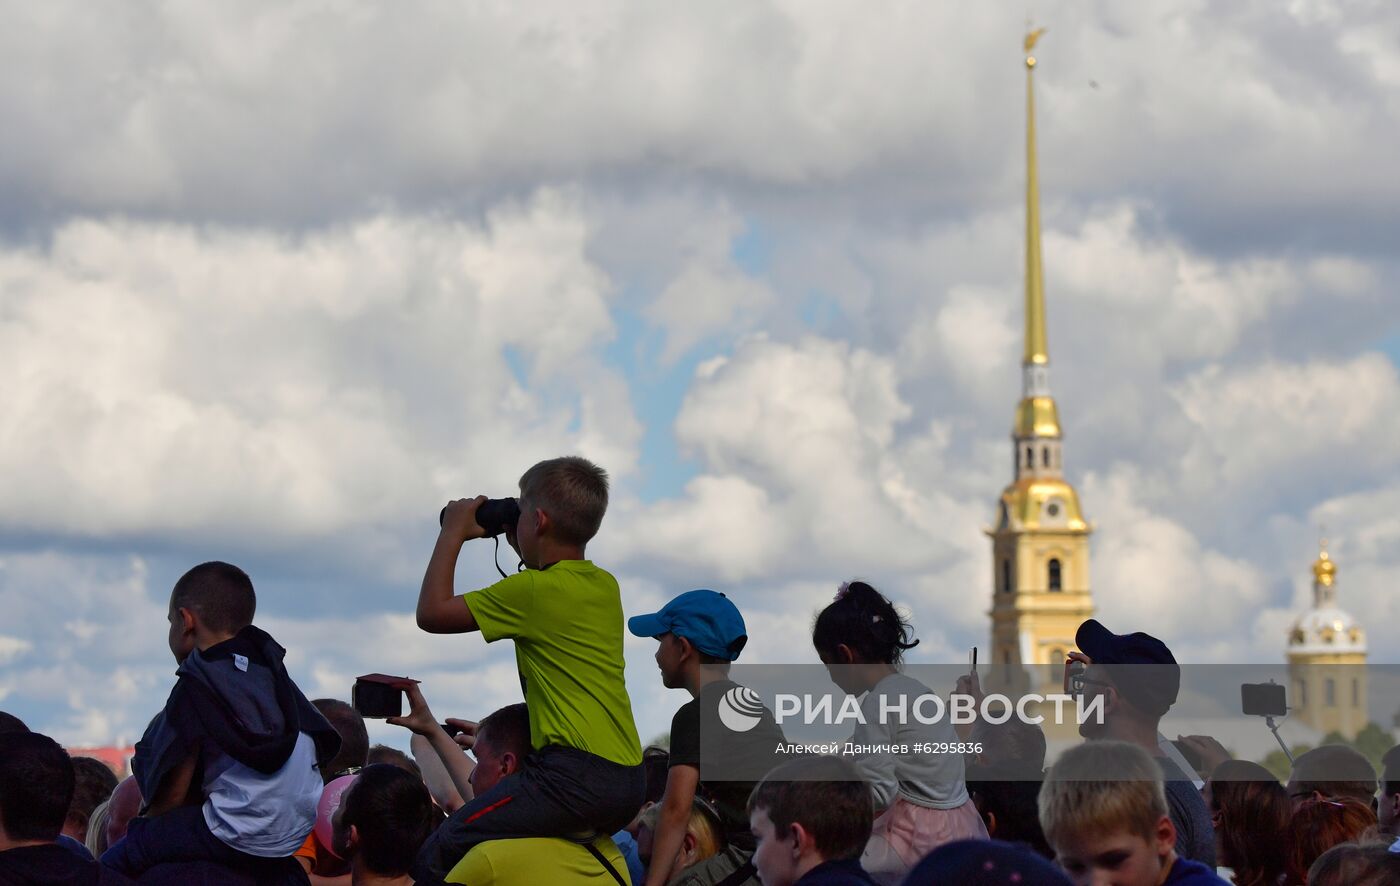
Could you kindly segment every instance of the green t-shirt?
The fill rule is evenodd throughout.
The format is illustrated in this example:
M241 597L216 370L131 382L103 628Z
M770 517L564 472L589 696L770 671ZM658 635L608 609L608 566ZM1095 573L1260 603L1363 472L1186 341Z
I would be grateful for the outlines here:
M502 639L515 640L516 657L528 707L532 743L537 750L553 744L577 748L623 765L639 765L642 755L624 678L623 619L619 588L614 576L585 560L563 560L543 570L527 570L506 578L489 587L463 595L487 643Z

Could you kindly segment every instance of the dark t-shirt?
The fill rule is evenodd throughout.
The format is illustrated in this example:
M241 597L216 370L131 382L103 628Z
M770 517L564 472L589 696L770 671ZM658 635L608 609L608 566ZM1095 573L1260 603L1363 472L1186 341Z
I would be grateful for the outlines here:
M876 882L861 866L859 860L824 861L795 882L794 886L875 886Z
M1209 811L1194 784L1171 760L1165 757L1156 758L1164 776L1164 786L1170 817L1176 829L1175 849L1179 857L1196 861L1213 868L1215 863L1214 833Z
M700 775L699 794L713 803L719 813L725 836L730 844L751 850L755 844L748 824L747 802L755 784L774 767L789 758L775 751L786 740L771 712L764 706L755 724L740 733L729 728L721 721L720 708L730 690L739 689L739 684L724 680L706 684L698 697L683 705L674 715L671 728L670 766L686 765L698 768Z
M1167 879L1163 882L1165 886L1228 886L1227 882L1215 874L1213 869L1201 863L1185 859L1178 858L1169 872Z
M0 886L56 886L60 884L76 886L136 886L133 881L90 859L84 859L74 852L55 843L18 847L0 853Z

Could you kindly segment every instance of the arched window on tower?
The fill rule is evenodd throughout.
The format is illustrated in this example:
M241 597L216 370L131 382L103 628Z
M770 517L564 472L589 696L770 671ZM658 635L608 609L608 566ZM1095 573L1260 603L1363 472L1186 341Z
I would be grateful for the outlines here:
M1034 458L1033 447L1027 446L1025 451L1026 457L1026 468L1034 468Z
M1004 593L1012 591L1011 568L1011 563L1009 559L1003 559L1001 563L1001 587Z
M1359 694L1359 680L1353 677L1352 684L1352 706L1356 707L1360 705Z
M1329 677L1325 682L1325 706L1332 707L1336 705L1335 681Z
M1048 561L1048 589L1051 591L1062 591L1062 570L1059 558L1053 558Z
M1051 467L1051 452L1050 447L1046 446L1042 448L1042 466L1046 468Z

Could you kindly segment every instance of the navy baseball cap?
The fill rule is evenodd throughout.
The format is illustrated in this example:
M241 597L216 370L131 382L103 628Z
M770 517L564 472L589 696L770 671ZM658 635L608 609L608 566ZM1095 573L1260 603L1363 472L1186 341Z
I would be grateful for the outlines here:
M658 637L668 632L687 639L701 653L727 661L736 661L747 640L746 627L738 608L722 593L699 588L682 594L668 602L658 613L634 616L628 620L628 628L632 634L642 637Z
M1115 635L1094 618L1082 623L1076 634L1076 646L1097 665L1107 665L1109 675L1122 694L1137 707L1148 713L1161 716L1176 702L1180 687L1180 667L1170 650L1160 639L1141 632L1124 635Z
M937 886L941 884L955 883L966 886L1070 886L1071 882L1066 875L1048 861L1024 846L991 839L968 839L945 844L934 850L912 869L902 882L904 886Z

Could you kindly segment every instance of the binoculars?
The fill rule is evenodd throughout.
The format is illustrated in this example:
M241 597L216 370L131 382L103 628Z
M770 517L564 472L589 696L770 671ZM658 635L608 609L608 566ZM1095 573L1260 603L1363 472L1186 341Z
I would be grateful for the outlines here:
M521 513L518 501L512 497L502 499L489 499L480 506L476 513L476 519L487 537L494 537L516 526ZM445 518L446 506L440 513L440 526Z

